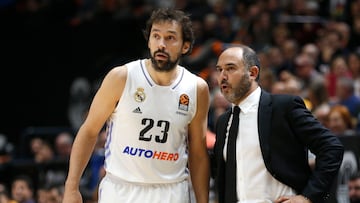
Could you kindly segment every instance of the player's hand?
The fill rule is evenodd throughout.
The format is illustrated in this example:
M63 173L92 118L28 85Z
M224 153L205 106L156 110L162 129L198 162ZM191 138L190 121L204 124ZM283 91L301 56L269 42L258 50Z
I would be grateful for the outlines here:
M82 197L80 191L78 190L66 190L66 188L64 194L63 198L62 203L83 203Z

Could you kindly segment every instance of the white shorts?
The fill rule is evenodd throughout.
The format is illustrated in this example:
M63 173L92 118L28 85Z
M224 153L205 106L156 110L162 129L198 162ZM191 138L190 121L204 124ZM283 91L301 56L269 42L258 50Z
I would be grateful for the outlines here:
M113 176L114 175L107 174L101 181L99 189L98 203L164 203L190 203L190 197L189 184L187 180L181 182L160 184L140 184L128 182L119 179Z

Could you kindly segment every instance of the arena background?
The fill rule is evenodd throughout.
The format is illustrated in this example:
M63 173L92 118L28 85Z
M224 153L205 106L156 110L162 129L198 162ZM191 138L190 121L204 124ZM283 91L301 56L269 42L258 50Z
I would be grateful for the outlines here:
M141 32L148 17L144 2L161 3L172 2L167 0L161 1L149 1L136 0L128 1L131 11L124 9L120 12L114 13L104 11L96 13L96 18L88 19L90 5L76 5L80 2L94 3L96 0L73 1L69 0L0 0L0 94L0 134L5 134L9 141L21 148L26 144L26 136L30 136L35 132L30 129L36 129L42 132L48 132L58 127L71 127L68 112L72 99L70 90L73 83L77 78L84 78L89 82L92 92L97 88L98 82L110 68L142 56L146 50L146 44ZM360 137L341 138L347 149L339 176L334 186L330 202L335 202L336 197L343 203L347 202L345 184L350 173L359 169ZM192 11L193 17L202 19L202 12L209 12L209 5L204 5L204 0L182 2L191 2L192 6L187 7L187 11ZM328 1L319 0L317 14L325 19L331 17L328 6ZM340 21L349 19L349 7L342 9L342 16L338 15ZM0 179L12 177L0 172ZM313 33L309 33L310 38L314 38ZM359 44L349 43L353 46L359 46ZM353 1L346 1L348 6ZM250 4L251 0L243 0ZM12 171L6 170L15 174L16 170ZM36 173L35 169L30 171ZM91 92L88 96L92 96Z
M71 6L60 1L53 1L59 3L43 12L31 12L21 8L22 4L5 6L0 11L0 47L1 51L0 60L0 90L1 94L0 105L1 119L0 132L7 135L13 143L28 126L70 126L69 119L67 113L69 102L70 87L75 78L82 77L88 79L90 83L94 83L101 78L111 67L142 55L145 44L141 31L144 23L142 19L128 18L113 20L105 15L95 21L84 22L76 26L68 25L72 10Z

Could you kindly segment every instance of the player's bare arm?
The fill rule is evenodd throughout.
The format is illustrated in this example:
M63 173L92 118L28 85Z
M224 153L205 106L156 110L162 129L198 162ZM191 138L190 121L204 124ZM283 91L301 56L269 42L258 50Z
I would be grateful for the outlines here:
M209 91L207 83L203 79L199 78L198 82L197 99L197 111L194 118L191 123L189 127L189 167L193 186L197 201L197 202L202 203L208 202L209 188L209 159L207 151L206 142L207 120L208 113L209 107Z
M81 195L79 191L79 185L80 179L90 158L96 142L98 134L108 118L111 114L120 98L125 84L127 71L125 67L118 67L111 70L105 77L93 100L86 118L79 130L74 141L70 160L69 171L65 186L64 203L82 203ZM89 147L82 147L87 146Z

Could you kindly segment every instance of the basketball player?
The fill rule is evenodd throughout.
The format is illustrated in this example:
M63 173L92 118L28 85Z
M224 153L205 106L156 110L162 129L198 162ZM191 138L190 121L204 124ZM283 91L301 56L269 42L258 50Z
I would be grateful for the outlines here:
M180 57L191 52L194 38L190 17L180 10L160 9L153 12L144 31L150 53L149 59L139 59L113 69L107 74L93 100L86 119L80 128L73 145L68 175L65 185L65 191L63 203L82 203L82 198L79 189L79 182L94 147L99 132L106 121L107 131L107 140L105 146L105 165L106 175L101 181L98 193L98 203L141 203L148 202L185 203L190 202L188 178L190 175L197 203L208 203L209 183L209 163L205 138L207 126L207 116L209 105L209 90L206 82L179 65Z

